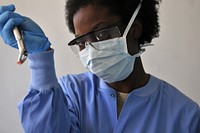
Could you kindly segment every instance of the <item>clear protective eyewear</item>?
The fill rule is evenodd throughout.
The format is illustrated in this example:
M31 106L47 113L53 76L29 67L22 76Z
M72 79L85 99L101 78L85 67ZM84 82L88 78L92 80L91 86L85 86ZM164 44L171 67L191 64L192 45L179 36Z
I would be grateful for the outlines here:
M96 49L98 50L98 49L94 47L91 43L94 42L102 41L115 38L120 37L123 35L121 34L119 26L123 24L122 22L117 22L117 23L110 25L104 28L92 31L77 37L68 43L68 46L70 46L73 52L78 56L80 51L84 50L86 47L86 45L90 45Z

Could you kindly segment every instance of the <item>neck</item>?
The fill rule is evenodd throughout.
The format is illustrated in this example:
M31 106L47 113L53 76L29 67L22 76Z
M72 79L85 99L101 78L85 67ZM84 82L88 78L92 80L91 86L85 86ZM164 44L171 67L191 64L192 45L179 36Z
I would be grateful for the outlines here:
M140 56L139 58L136 58L134 66L134 70L133 71L125 80L112 83L109 83L108 85L113 88L117 91L127 93L129 93L134 90L144 86L146 85L148 81L150 76L148 75L150 74L146 74L143 67Z

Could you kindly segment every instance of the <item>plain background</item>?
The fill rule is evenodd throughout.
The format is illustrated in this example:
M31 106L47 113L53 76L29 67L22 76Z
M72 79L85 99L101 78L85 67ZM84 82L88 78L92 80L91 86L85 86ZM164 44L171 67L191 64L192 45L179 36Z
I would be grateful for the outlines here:
M200 0L163 0L160 9L160 21L161 27L160 38L154 39L152 43L156 45L145 49L147 50L142 54L142 58L146 72L150 73L170 83L175 86L181 91L200 105L200 91L199 87L200 79L200 36L200 18L199 14L200 10ZM68 29L65 23L65 0L0 0L0 5L6 5L12 3L16 5L16 11L31 18L40 25L52 43L52 46L55 50L56 70L58 78L59 76L72 73L79 73L85 71L85 70L79 60L75 56L67 45L67 44L74 36L68 32ZM26 94L30 79L30 72L28 68L28 60L21 66L16 64L18 55L18 51L6 46L0 38L0 62L1 60L0 70L0 133L19 133L23 132L20 122L17 107L16 107L18 103Z

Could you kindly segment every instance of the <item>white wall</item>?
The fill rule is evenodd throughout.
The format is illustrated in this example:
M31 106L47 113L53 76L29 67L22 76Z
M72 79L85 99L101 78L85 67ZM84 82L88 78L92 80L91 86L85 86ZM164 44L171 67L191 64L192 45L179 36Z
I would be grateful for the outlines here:
M167 81L177 87L185 94L191 98L199 104L200 104L200 91L199 87L200 79L200 59L199 61L200 53L199 51L200 47L200 18L199 14L200 10L200 0L163 0L160 12L161 32L159 38L154 40L153 42L155 46L147 48L146 52L142 56L146 71L158 77ZM58 77L67 73L77 73L85 71L80 62L73 54L67 46L67 42L74 37L68 33L64 19L64 10L65 0L61 0L57 1L53 0L0 0L0 5L6 5L11 3L15 4L18 12L35 20L43 29L51 41L55 50L55 56L57 73ZM16 106L19 101L26 95L26 91L29 84L30 74L28 67L28 61L24 64L20 66L16 64L18 53L18 51L10 48L3 43L2 39L0 39L0 59L1 63L0 68L0 110L0 133L10 133L12 132L19 133L23 132L20 123L18 113Z
M143 57L143 61L147 71L167 81L175 86L185 94L200 104L200 91L199 87L200 79L200 51L199 53L200 45L200 14L199 16L200 8L200 0L163 0L161 7L160 13L161 29L160 37L152 42L156 45L155 46L147 49L146 53L144 53Z

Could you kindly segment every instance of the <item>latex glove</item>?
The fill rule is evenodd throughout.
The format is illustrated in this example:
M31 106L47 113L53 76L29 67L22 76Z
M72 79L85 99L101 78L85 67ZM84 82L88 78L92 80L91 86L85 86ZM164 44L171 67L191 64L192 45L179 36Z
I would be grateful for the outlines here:
M45 35L41 28L34 22L30 19L26 17L20 15L16 13L14 13L15 7L14 5L9 5L7 6L0 6L0 33L5 43L10 46L16 48L18 48L17 43L13 34L13 31L12 31L15 26L19 26L18 27L22 32L23 41L27 52L31 54L41 52L46 50L49 49L51 44L48 39Z

